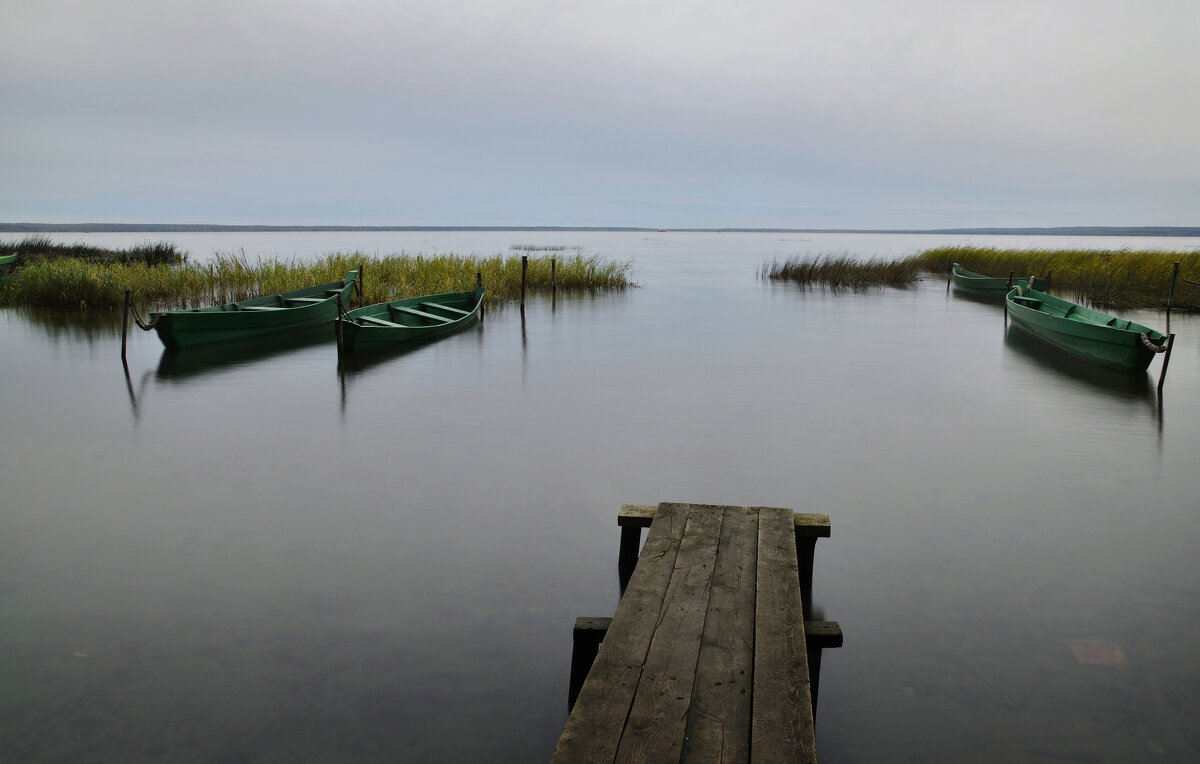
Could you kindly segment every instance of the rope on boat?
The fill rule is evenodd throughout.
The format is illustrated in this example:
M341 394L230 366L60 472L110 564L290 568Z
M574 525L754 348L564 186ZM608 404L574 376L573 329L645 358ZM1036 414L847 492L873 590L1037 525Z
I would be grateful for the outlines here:
M1159 345L1153 342L1144 332L1139 335L1144 346L1155 353L1165 353L1168 347L1168 341L1164 340L1163 344Z
M155 316L152 320L148 321L143 320L132 299L132 293L127 294L127 308L134 319L136 325L144 331L149 331L153 329L158 322L161 316Z

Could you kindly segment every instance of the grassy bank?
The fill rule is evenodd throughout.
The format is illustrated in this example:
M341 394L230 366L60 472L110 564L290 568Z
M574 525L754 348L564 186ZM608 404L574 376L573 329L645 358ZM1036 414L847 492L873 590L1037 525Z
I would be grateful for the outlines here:
M764 265L760 270L760 277L775 280L785 280L808 286L822 285L835 289L847 289L860 290L873 287L910 285L919 278L919 269L913 259L895 261L875 258L865 260L843 256L839 257L819 257L814 260L791 259L783 262L773 261Z
M140 262L97 263L75 258L35 259L24 264L4 300L10 303L38 305L121 307L125 289L133 290L138 304L150 308L190 308L250 298L342 279L347 272L364 265L364 303L379 302L403 297L472 289L477 271L482 273L489 304L520 298L521 256L398 255L374 256L357 253L336 253L308 262L261 259L251 263L245 256L219 252L210 264L150 265ZM575 254L555 257L557 287L564 290L624 289L633 286L630 263L616 263L594 256ZM526 288L533 291L551 288L551 257L529 257Z
M1049 292L1077 298L1103 308L1166 308L1173 264L1180 261L1182 277L1200 281L1200 253L1157 250L1130 250L1004 249L969 247L942 247L924 251L912 259L922 271L945 275L952 261L968 269L990 276L1005 277L1010 273L1022 275L1050 276ZM1172 306L1186 310L1200 310L1200 287L1178 282Z

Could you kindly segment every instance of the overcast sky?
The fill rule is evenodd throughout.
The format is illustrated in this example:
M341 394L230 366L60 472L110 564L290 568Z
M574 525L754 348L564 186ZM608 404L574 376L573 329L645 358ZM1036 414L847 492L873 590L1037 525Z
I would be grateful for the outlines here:
M1200 224L1200 3L1196 0L988 0L724 0L397 0L390 2L295 0L0 0L0 221L415 225L546 225L684 227L898 227Z

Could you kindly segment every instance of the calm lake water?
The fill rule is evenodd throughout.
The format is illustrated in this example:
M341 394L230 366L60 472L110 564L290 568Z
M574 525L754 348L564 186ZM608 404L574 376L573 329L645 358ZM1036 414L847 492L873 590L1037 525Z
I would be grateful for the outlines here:
M534 297L524 314L507 307L462 334L339 375L331 331L273 353L166 355L154 333L130 336L128 377L120 361L119 315L0 310L0 746L0 761L546 761L564 724L573 618L611 615L618 599L616 514L620 504L677 501L783 506L831 515L834 535L817 543L813 598L818 615L842 623L846 646L824 653L817 732L823 762L1187 762L1200 760L1200 316L1172 316L1177 341L1161 407L1154 392L1160 361L1136 378L1072 364L1006 329L1002 306L953 296L939 279L908 289L836 294L757 280L764 260L821 255L898 256L949 241L997 246L1198 247L1200 240L797 234L394 232L57 236L118 245L168 239L202 259L219 250L302 258L335 250L492 253L520 244L565 245L634 264L642 287L614 295ZM1124 314L1162 330L1162 312Z

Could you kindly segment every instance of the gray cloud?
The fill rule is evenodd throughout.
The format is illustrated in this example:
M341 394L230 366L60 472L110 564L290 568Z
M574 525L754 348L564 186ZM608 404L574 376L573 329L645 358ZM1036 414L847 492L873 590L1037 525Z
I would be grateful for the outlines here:
M0 218L93 219L303 223L745 225L855 225L1186 224L1200 200L1200 154L1191 133L1200 121L1200 101L1191 95L1200 67L1200 13L1193 2L738 2L305 2L10 2L0 24L0 173L13 180L0 191Z

